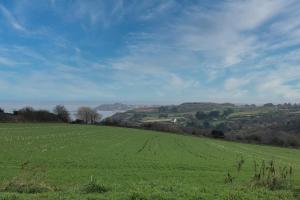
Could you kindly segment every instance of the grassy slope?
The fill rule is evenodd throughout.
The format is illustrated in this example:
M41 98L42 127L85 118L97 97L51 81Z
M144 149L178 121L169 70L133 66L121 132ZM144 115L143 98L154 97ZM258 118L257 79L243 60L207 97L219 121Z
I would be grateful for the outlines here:
M60 188L62 192L30 195L26 194L19 194L1 193L0 197L23 199L87 199L91 198L102 199L130 199L130 195L136 193L149 199L271 199L295 199L291 192L278 191L274 192L262 189L252 189L248 187L253 168L253 160L267 160L274 159L279 162L293 165L295 169L295 182L300 183L300 150L236 143L171 134L140 130L110 127L75 125L53 124L0 124L0 183L3 184L19 174L21 164L27 162L30 167L40 170L43 177L50 184ZM111 188L109 192L97 195L93 194L85 195L78 193L78 188L89 181L91 175L95 177L105 185ZM234 166L237 160L241 155L245 158L246 162L240 175L232 186L224 184L225 174L229 171L234 172Z

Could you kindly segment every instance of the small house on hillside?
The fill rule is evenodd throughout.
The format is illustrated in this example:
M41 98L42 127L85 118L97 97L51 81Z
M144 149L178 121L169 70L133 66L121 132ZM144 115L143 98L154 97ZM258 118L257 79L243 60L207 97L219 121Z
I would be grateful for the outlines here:
M175 119L172 119L172 122L175 124L177 122L177 118L173 118Z

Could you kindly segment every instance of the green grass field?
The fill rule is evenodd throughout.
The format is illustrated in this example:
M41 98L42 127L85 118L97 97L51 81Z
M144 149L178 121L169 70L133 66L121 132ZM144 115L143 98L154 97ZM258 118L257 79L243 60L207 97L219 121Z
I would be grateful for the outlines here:
M297 188L300 182L300 150L235 143L217 140L141 130L99 126L56 124L0 124L0 187L2 191L0 195L0 200L19 199L88 199L169 200L173 199L192 200L214 200L218 199L231 200L257 199L266 200L299 199L299 190L271 190L259 187L251 187L250 181L253 174L254 160L258 161L274 159L279 165L292 165L294 170L293 184ZM32 194L12 192L3 190L11 181L20 179L25 182L29 181L43 184L55 190L46 192ZM83 194L81 188L90 181L91 176L108 189L108 192ZM238 176L235 168L237 161L242 157L246 160ZM225 183L225 175L229 172L236 177L232 183Z

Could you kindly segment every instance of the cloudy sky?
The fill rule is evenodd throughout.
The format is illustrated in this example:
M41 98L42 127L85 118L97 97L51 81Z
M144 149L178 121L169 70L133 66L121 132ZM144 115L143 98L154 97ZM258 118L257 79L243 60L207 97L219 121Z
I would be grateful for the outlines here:
M300 4L299 0L178 0L67 0L0 0L0 101L112 101L135 102L164 102L207 101L245 103L282 102L300 102Z

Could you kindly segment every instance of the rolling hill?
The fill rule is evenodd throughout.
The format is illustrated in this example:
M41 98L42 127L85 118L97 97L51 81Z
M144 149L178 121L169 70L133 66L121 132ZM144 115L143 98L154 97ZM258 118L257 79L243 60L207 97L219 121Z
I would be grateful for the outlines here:
M142 130L101 126L58 124L40 124L0 124L0 199L121 199L142 200L185 199L196 200L204 199L213 200L218 199L231 200L246 199L293 200L299 198L300 168L300 150L267 146L236 143L218 140ZM254 162L259 163L263 160L267 161L274 160L278 166L293 166L293 175L291 182L294 186L293 189L270 190L265 187L255 187L250 184L254 171ZM87 184L96 180L105 189L99 193L91 193L83 189ZM242 159L244 163L237 173L236 165ZM225 183L228 173L233 177L232 181Z
M260 144L268 144L277 146L292 147L300 147L300 104L280 104L276 105L269 103L262 105L236 105L228 103L193 102L191 103L185 103L178 105L169 105L154 107L150 107L130 110L122 113L117 113L102 122L108 125L131 127L135 127L153 130L173 132L212 137L212 130L222 131L226 140ZM173 123L175 118L176 123Z
M134 105L130 105L119 103L115 103L111 104L102 104L96 107L95 110L100 111L126 111L132 109L138 108L140 107L144 107L142 106Z

